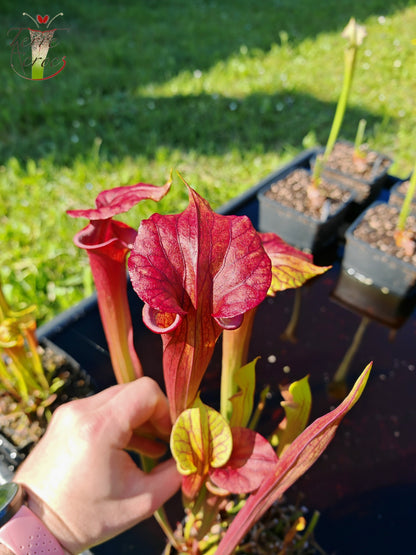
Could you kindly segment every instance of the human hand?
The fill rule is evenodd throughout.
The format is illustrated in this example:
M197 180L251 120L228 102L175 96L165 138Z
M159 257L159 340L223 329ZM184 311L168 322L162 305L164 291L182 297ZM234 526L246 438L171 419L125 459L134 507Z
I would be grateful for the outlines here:
M45 435L18 470L14 481L21 483L29 494L28 506L44 523L67 551L77 553L115 536L148 517L179 489L181 479L173 459L163 462L147 474L139 469L125 449L135 449L143 447L143 440L133 432L144 425L158 431L161 436L169 434L171 425L167 400L155 381L146 376L131 383L113 386L93 396L61 405L55 412Z

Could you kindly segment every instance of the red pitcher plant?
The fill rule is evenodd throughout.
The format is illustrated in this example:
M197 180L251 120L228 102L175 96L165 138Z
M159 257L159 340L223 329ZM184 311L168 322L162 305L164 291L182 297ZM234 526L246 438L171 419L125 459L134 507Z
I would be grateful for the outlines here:
M256 429L259 413L254 401L256 392L255 375L256 360L246 360L257 308L266 298L286 289L301 287L305 281L325 272L329 268L314 266L311 256L288 245L275 235L258 233L247 216L218 215L195 190L187 185L189 205L182 213L171 215L154 214L141 222L137 231L113 219L115 215L126 211L143 198L161 199L169 191L170 180L163 188L142 184L105 191L98 196L95 209L69 212L73 216L82 216L91 219L89 225L76 235L75 242L88 252L97 288L100 310L117 379L123 381L139 377L147 370L142 368L133 346L126 293L125 262L128 256L128 271L134 289L143 302L143 321L150 330L162 336L164 385L170 406L172 424L169 445L182 478L183 520L175 529L171 527L162 508L156 516L168 538L165 553L231 555L249 530L282 495L317 459L332 439L341 420L361 396L370 372L371 364L366 367L349 394L340 405L308 426L311 398L307 377L291 384L283 393L284 418L270 438L263 437ZM205 374L221 334L223 351L219 411L203 402L199 394Z

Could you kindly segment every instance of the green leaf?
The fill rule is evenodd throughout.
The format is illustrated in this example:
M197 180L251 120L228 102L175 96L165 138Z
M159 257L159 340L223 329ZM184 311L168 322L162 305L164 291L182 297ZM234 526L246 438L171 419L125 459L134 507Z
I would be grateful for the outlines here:
M293 382L289 387L281 388L281 393L284 399L281 404L285 411L285 418L279 425L275 433L272 438L272 444L274 444L273 440L276 435L278 447L277 452L279 458L283 452L292 442L306 427L309 417L311 408L312 398L307 375L300 380Z
M230 427L246 427L250 419L253 410L255 386L255 367L259 356L252 361L242 367L235 373L234 378L235 384L238 388L238 392L231 397L230 401L232 405L232 414L230 422Z
M274 296L277 292L292 288L296 288L300 287L308 280L318 275L325 273L331 266L325 266L321 267L313 264L313 259L311 255L303 252L286 243L279 237L273 233L260 233L262 240L262 244L272 263L272 281L268 293L269 296Z
M230 427L220 413L198 401L196 406L182 412L177 419L173 427L171 435L171 451L177 464L178 472L185 476L195 473L202 475L207 474L210 467L215 468L223 466L229 459L232 449L232 436Z

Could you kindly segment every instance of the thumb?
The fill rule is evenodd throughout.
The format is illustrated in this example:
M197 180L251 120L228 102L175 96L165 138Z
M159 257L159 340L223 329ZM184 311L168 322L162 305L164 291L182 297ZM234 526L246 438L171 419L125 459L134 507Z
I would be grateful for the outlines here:
M182 478L177 470L175 461L172 458L159 464L150 472L142 476L141 489L148 493L149 503L141 504L144 511L142 518L147 518L152 515L155 511L179 490L181 484Z

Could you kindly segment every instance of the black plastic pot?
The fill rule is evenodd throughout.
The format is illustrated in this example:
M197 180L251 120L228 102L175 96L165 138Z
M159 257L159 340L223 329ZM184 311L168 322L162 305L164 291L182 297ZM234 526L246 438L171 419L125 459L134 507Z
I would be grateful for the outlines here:
M15 470L20 463L24 460L24 457L15 446L15 445L8 440L4 435L0 433L0 484L12 480Z
M361 277L358 280L353 273L348 273L345 269L341 268L335 288L331 294L331 298L342 305L361 316L366 316L391 328L396 329L400 328L412 313L416 305L416 295L401 297L378 287L370 283Z
M368 179L360 178L356 175L352 173L343 172L328 165L324 167L323 174L335 179L346 187L356 191L356 195L349 209L349 219L355 218L370 204L378 197L383 187L385 187L389 180L389 176L388 171L394 161L385 154L372 151L376 156L375 162L372 167L371 174ZM348 141L340 140L335 144L343 144L353 149L354 144ZM312 157L311 162L312 168L317 157ZM323 154L324 150L322 147L317 154Z
M343 204L333 213L322 220L318 220L270 198L266 194L272 185L277 184L297 169L310 173L309 167L312 159L316 154L316 150L310 150L304 152L292 161L267 177L259 184L260 188L257 195L259 203L259 214L258 229L262 232L272 232L277 234L289 244L309 253L316 254L321 252L339 239L339 231L346 218L349 206L356 196L350 191L349 200ZM346 189L332 180L330 181L344 190Z
M364 212L347 230L345 235L346 239L344 254L342 261L342 268L347 274L363 284L380 289L384 294L396 297L399 304L411 301L416 294L416 267L410 263L384 252L364 241L354 236L354 231L366 215ZM377 201L370 206L370 208L381 203Z
M404 201L407 189L409 183L410 177L407 179L400 179L393 183L391 188L389 197L388 202L391 204L401 207ZM413 210L416 211L416 199L413 199L412 202Z

